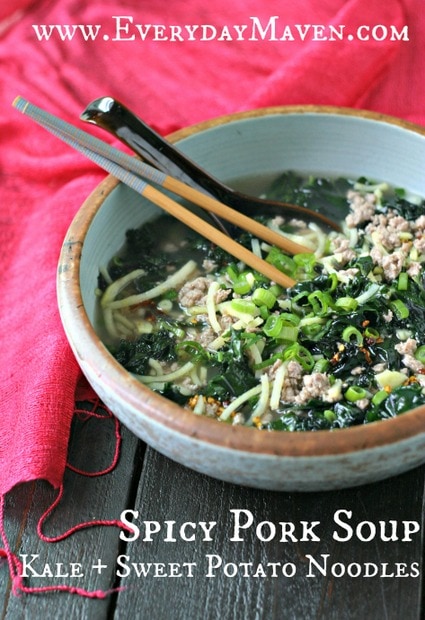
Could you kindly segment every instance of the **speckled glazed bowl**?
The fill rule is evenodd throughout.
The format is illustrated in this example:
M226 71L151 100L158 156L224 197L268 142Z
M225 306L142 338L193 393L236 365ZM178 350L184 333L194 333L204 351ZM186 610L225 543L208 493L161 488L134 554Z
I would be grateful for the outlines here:
M98 270L123 244L125 231L155 216L159 209L108 176L83 204L71 225L63 245L58 272L58 298L64 329L84 374L103 401L130 430L160 452L192 469L229 482L266 489L293 491L315 491L355 486L392 476L419 465L425 461L425 407L420 408L393 419L342 430L292 433L286 432L262 432L251 428L230 426L189 412L143 386L116 362L101 342L94 329L95 303ZM169 137L187 154L216 176L224 180L291 170L342 175L355 177L363 175L392 183L425 196L425 130L392 118L353 110L305 106L270 108L223 117L182 130Z

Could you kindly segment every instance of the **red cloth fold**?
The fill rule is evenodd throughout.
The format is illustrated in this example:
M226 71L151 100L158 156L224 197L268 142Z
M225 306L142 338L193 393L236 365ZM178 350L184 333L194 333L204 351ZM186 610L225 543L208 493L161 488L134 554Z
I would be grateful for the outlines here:
M0 331L1 335L0 384L0 494L4 494L17 483L43 477L59 488L63 474L76 388L81 375L62 330L56 304L55 279L60 246L74 213L105 174L10 106L18 94L75 124L88 101L107 94L117 97L164 134L183 126L223 114L259 106L310 103L369 108L425 124L425 18L421 0L309 0L304 3L254 0L225 1L177 0L166 4L160 0L146 2L107 0L85 3L75 0L29 2L14 0L0 10L0 66L3 78L0 85ZM35 25L102 25L101 35L93 42L76 35L73 40L60 40L55 32L49 40L37 40ZM121 16L121 39L134 35L133 41L113 41L118 20L112 16ZM153 40L154 25L164 25L168 40ZM370 40L359 40L355 35L361 25ZM345 35L352 34L353 39L335 37L341 26ZM247 25L243 38L233 26ZM198 26L191 39L185 26ZM209 39L200 41L201 26ZM382 39L372 39L373 27ZM186 40L178 40L178 27ZM248 40L253 30L258 40Z

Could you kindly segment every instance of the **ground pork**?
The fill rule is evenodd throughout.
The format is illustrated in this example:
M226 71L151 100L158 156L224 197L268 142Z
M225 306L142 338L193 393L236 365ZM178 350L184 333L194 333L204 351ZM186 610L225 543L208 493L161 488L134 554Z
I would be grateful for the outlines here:
M365 232L373 237L374 241L383 246L386 250L390 251L403 246L405 242L413 237L412 230L412 224L401 216L391 211L387 216L380 214L372 218L372 221L365 227Z
M346 223L349 228L355 228L360 224L371 220L375 211L375 203L376 199L374 194L370 193L363 195L356 191L352 190L347 193L347 198L350 204L351 211L346 218Z
M415 358L414 354L417 348L417 341L412 338L408 338L406 341L398 343L395 347L398 353L399 353L403 356L402 361L405 367L408 368L414 372L417 372L424 369L424 364Z
M180 290L178 296L178 300L181 306L188 308L197 305L205 305L207 293L211 283L211 279L201 276L200 276L184 284ZM216 304L225 300L230 294L230 289L223 289L219 288L214 298Z
M210 281L208 278L200 276L184 284L180 290L178 296L178 300L181 306L187 307L191 307L195 305L200 305L206 294L210 285Z
M422 254L425 253L425 236L421 236L414 239L413 244L415 248L418 252Z
M349 245L349 240L342 236L336 236L333 240L334 256L336 260L340 265L344 265L356 257L356 253Z
M403 355L406 354L413 355L415 352L417 348L417 342L416 340L412 338L408 338L408 339L395 345L395 350L396 348L397 352Z
M413 278L417 276L421 273L421 264L418 262L411 262L410 265L407 270L407 274L411 277Z
M338 278L342 281L343 278L347 278L349 280L356 276L359 272L359 268L351 268L349 269L344 269L338 270Z
M399 274L403 267L405 256L403 252L399 251L394 252L391 254L384 254L378 247L373 247L370 252L370 256L375 264L382 267L386 279L390 281L395 279Z
M281 400L284 402L294 402L295 398L300 390L302 386L302 381L303 371L302 366L297 362L293 360L288 362L286 375L283 384L281 395Z
M202 323L202 329L193 329L187 332L187 338L200 343L203 347L207 348L213 341L217 339L217 333L208 324L208 315L200 315L196 318ZM229 315L216 315L223 332L230 328L233 323L237 320Z
M303 384L301 391L295 396L295 402L302 405L312 399L321 397L327 392L330 387L329 377L324 373L315 373L304 375L302 380Z
M425 215L421 215L414 221L412 226L414 230L419 231L422 235L425 230Z

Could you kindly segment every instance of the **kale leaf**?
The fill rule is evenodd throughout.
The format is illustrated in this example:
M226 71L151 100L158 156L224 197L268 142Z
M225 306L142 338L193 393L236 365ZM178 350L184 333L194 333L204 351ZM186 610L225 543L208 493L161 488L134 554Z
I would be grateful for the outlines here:
M164 330L154 333L143 334L135 341L121 340L116 348L112 349L111 352L120 364L130 372L142 375L147 373L149 358L157 359L158 361L171 362L177 359L175 349L176 339L169 331Z
M413 203L398 195L394 193L394 195L383 200L381 205L377 205L376 212L386 214L390 210L397 212L401 216L405 219L410 221L415 220L425 212L425 201L423 200L418 203Z
M227 351L223 353L221 352L211 360L211 368L214 373L213 377L209 382L203 393L207 396L212 396L220 400L227 400L232 397L237 397L258 384L258 381L255 377L245 354L245 350L256 336L252 334L247 338L243 332L231 329L229 347Z
M154 221L148 222L138 229L130 229L126 231L125 243L121 252L112 258L108 265L108 272L112 280L114 281L136 269L144 269L147 274L137 279L133 284L137 292L151 287L163 280L168 268L172 265L170 261L170 253L158 251L157 239L166 225L163 216ZM105 290L107 283L100 273L98 280L100 290Z
M336 179L331 179L320 177L312 177L306 178L291 171L278 176L271 185L267 193L267 198L299 205L324 214L331 219L338 221L342 220L348 212L348 205L346 194L351 185L347 179L340 178Z
M211 396L221 401L224 401L242 394L246 391L257 385L258 381L255 378L247 362L243 362L232 359L226 359L226 360L214 366L217 374L211 379L202 393L206 396Z
M393 390L385 400L378 406L373 407L369 412L367 418L368 421L391 418L410 410L425 404L425 396L419 383L414 383L407 385L403 385Z

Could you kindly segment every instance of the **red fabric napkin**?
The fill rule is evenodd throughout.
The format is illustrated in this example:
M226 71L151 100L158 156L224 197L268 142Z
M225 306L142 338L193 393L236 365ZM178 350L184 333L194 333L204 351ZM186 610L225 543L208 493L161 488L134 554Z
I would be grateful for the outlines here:
M62 481L76 390L81 375L62 330L56 305L55 276L61 242L75 212L105 174L10 106L17 94L76 124L87 102L102 95L116 96L164 134L181 127L222 114L261 106L300 103L328 104L368 108L425 124L425 17L421 0L308 0L302 3L276 0L217 0L206 4L203 0L139 1L97 0L87 3L76 0L38 1L12 0L0 9L0 256L0 331L1 335L0 384L0 494L6 494L15 484L43 477L57 488ZM62 40L54 27L48 40L41 38L42 26L61 25L102 25L97 40L85 40L78 28L73 40ZM369 40L360 40L355 36L360 26L364 37L369 33ZM334 34L344 32L344 41Z

